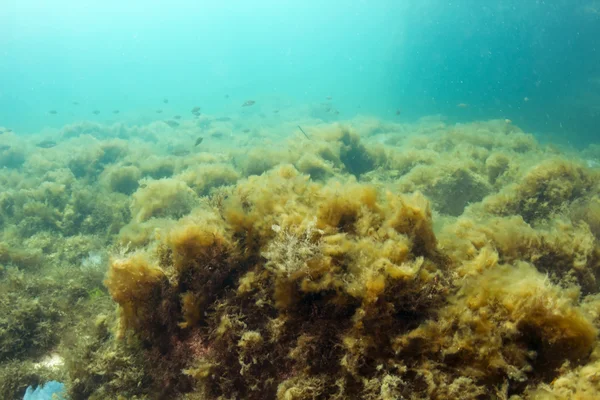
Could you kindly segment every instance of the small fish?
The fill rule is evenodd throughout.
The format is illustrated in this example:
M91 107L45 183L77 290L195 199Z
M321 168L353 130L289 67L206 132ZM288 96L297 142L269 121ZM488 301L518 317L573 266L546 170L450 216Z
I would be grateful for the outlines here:
M230 95L229 97L229 94L225 94L225 98L228 99L229 99Z
M299 126L297 126L304 135L306 138L310 140L310 138L307 134L302 128L302 127L298 125Z
M524 97L523 100L524 102L528 102L530 99L528 97Z
M276 114L279 113L279 109L278 111L277 109L272 112Z
M203 142L203 137L198 137L195 142L195 146L194 144L195 147L199 145Z
M169 102L169 101L166 97L164 100L163 98L163 103L166 104L170 103Z
M73 105L77 106L77 105L81 104L79 102L75 101L73 101L72 104Z
M100 113L100 111L98 110L94 110L92 113L95 115L99 115Z
M118 110L113 110L113 114L119 114L120 111Z
M36 146L42 148L46 149L51 148L56 146L58 144L54 141L49 139L46 139L36 144Z
M341 113L337 110L335 110L334 113L335 115L339 115Z
M331 96L327 96L326 99L327 100L332 100L332 97Z
M173 118L176 120L180 120L181 118L181 116L179 115L175 115Z
M12 147L9 145L0 145L0 151L4 151L9 149Z
M177 122L173 120L169 120L164 122L166 123L166 124L172 128L175 128L179 126L180 124Z
M468 108L469 106L468 104L464 103L460 103L455 107L462 108Z
M233 120L229 117L219 117L215 119L215 121L222 122L227 122Z
M218 131L216 132L211 133L211 137L217 138L221 138L223 137L223 133Z
M397 109L395 113L397 116L401 115L401 110L399 109Z
M507 124L511 124L512 122L513 121L509 119L505 119L505 123Z
M57 111L53 109L54 110L50 110L49 113L49 114L56 115L58 112Z
M201 111L201 107L197 106L196 106L192 108L191 112L194 113L199 113Z
M184 156L190 154L190 151L186 149L176 149L171 152L172 155L179 156Z
M161 109L160 109L156 110L157 115L158 114L160 114L164 111Z
M248 107L254 105L256 102L253 100L249 100L245 101L242 105L242 107Z
M250 129L246 129L248 128L245 129L241 132L245 133L249 133L250 131Z

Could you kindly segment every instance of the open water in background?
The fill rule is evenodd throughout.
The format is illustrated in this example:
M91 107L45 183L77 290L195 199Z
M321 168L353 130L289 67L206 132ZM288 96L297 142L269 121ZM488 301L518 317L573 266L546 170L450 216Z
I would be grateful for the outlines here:
M187 112L196 104L205 112L217 114L238 113L242 102L253 98L257 105L243 112L269 114L272 109L293 110L300 117L329 96L340 114L334 117L344 121L358 114L374 115L387 120L409 121L425 116L439 114L458 122L496 118L506 118L542 139L583 146L600 139L600 0L501 0L403 0L337 1L307 0L140 1L4 0L0 9L0 124L23 134L82 120L108 122L145 123L157 118L156 109L172 114Z

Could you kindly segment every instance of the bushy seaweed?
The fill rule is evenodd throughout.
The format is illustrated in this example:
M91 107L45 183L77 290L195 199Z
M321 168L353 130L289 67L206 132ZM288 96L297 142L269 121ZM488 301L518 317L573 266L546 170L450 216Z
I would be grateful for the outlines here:
M600 306L599 182L597 169L542 146L507 120L448 126L438 118L425 119L416 124L398 124L357 117L351 124L315 123L306 135L280 140L297 126L253 126L249 135L233 140L235 123L203 117L197 121L181 121L178 135L164 135L169 126L161 122L135 127L81 123L64 127L58 146L34 150L28 140L13 134L0 154L6 168L0 170L0 265L0 390L2 398L21 398L26 387L55 379L65 382L71 399L230 399L524 399L598 398ZM199 126L211 133L198 149L190 150Z

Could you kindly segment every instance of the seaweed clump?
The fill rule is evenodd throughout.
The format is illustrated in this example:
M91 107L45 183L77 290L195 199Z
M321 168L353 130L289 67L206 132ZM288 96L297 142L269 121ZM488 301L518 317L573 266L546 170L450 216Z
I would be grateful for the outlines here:
M489 196L482 202L482 206L486 213L497 215L521 215L527 223L535 223L546 219L562 211L566 207L570 207L574 202L599 192L599 174L574 162L567 161L562 159L551 159L538 164L532 168L520 179L516 183L508 185L496 194Z
M136 254L112 262L106 285L121 308L122 327L148 343L149 353L161 348L161 383L165 374L180 385L187 380L208 398L227 397L260 398L266 396L284 398L306 391L309 381L320 396L344 398L368 390L360 376L377 379L397 361L389 332L408 332L435 315L435 310L445 303L449 285L448 259L437 250L428 203L422 196L400 196L389 193L380 194L375 188L355 183L332 183L326 187L311 182L291 166L282 166L260 177L252 177L239 183L225 202L211 213L183 218L179 226L160 234L153 262ZM128 279L134 272L139 278ZM183 367L185 376L177 375Z
M477 395L490 395L489 387L492 381L499 395L509 396L523 393L528 386L551 381L557 377L561 366L571 364L577 365L588 360L596 342L597 330L588 317L577 305L577 291L563 292L561 288L552 284L530 264L496 265L492 262L484 272L468 277L462 287L450 300L450 304L442 310L436 321L430 321L406 335L398 336L395 342L395 349L402 359L414 364L417 376L432 398L447 398L457 394L451 391L459 376L464 388Z
M196 203L197 197L193 190L188 187L184 182L170 178L165 178L157 180L143 180L141 185L132 196L131 211L133 218L136 222L142 222L154 217L167 217L178 218L189 213Z

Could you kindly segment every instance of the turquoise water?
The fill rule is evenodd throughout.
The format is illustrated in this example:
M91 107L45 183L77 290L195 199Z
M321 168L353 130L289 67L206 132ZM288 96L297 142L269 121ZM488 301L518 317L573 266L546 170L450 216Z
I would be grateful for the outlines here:
M291 110L300 115L329 96L341 120L365 113L387 119L409 120L437 113L458 121L506 117L529 131L558 140L568 138L575 146L597 140L596 126L600 120L600 52L595 41L600 35L600 5L592 1L514 1L434 0L418 1L386 0L364 1L181 1L60 1L6 0L0 10L0 124L25 133L84 119L141 123L156 119L156 110L163 110L163 115L189 113L190 107L201 105L203 112L215 114L239 113L241 103L251 98L257 102L251 112L271 115L272 110Z
M600 397L600 386L588 376L598 372L598 256L600 252L600 124L600 0L508 1L470 0L258 0L252 1L0 0L0 399L46 399L63 385L70 399L167 398L294 398L303 385L309 398L341 398L343 393L368 393L362 398L456 398L456 393L468 393L473 398L544 398L572 386L574 395Z

